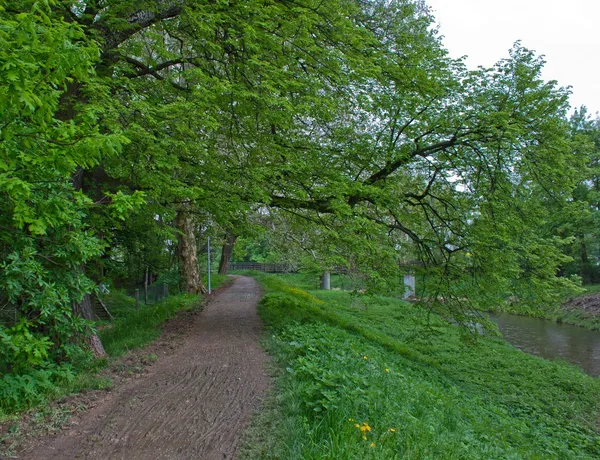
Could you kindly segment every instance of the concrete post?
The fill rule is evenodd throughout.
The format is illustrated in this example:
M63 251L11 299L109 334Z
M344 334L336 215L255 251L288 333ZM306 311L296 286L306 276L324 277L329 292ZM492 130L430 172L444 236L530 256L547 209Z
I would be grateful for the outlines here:
M322 276L321 279L321 290L330 290L330 273L329 271L325 271Z
M416 292L416 290L415 285L416 287L415 279L414 275L410 274L405 274L404 277L404 283L405 291L403 297L404 298L414 297Z

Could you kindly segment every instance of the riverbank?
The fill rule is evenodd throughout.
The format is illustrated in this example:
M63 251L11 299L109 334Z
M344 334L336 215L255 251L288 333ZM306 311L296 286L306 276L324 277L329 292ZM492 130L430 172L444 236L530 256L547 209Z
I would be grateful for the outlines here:
M524 458L600 458L600 438L595 429L600 404L600 381L586 375L576 367L563 362L551 362L522 353L499 338L480 337L472 344L461 335L461 329L422 309L394 298L380 297L361 298L344 291L308 291L274 276L260 275L259 279L267 292L258 309L268 328L264 342L273 358L277 384L272 397L248 434L244 458Z
M593 285L583 294L566 299L561 305L552 309L528 306L517 303L507 305L495 311L496 313L503 312L532 317L545 319L560 323L569 324L587 328L587 329L600 331L600 292L597 285Z
M571 298L560 307L563 314L561 318L562 322L579 325L595 330L600 330L600 292L594 292Z

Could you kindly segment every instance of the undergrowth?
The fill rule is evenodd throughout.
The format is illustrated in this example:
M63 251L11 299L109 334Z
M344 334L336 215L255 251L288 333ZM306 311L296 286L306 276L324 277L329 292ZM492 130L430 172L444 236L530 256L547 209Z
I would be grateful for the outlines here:
M414 306L393 298L377 297L360 298L343 291L309 291L287 284L279 277L260 275L259 279L268 292L259 305L260 313L268 327L264 344L275 360L276 389L249 432L242 455L247 458L332 459L463 459L484 458L579 459L600 457L600 439L595 430L600 392L600 383L568 363L547 361L521 352L499 339L482 337L466 342L459 328Z
M109 357L101 359L93 359L90 354L77 347L73 347L72 358L70 362L46 364L42 367L30 369L25 373L6 373L0 377L0 423L13 417L14 415L62 396L86 389L99 389L108 387L111 383L104 377L98 376L98 371L105 366L111 359L119 357L133 349L140 348L157 339L162 333L161 325L181 311L199 308L201 296L183 294L169 297L154 305L141 305L138 311L134 299L118 292L104 296L104 300L114 317L114 322L98 322L98 334ZM213 285L216 289L227 280L227 276L213 275Z

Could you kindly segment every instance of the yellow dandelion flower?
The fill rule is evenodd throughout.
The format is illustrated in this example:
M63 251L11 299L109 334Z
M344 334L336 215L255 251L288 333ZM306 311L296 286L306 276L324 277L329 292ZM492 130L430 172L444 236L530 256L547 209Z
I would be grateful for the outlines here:
M373 442L371 442L370 447L374 447L375 445L375 443Z
M389 373L390 371L387 367L385 370L386 373Z
M360 429L363 433L367 432L369 432L371 431L371 427L365 422L361 427L360 425Z
M356 424L355 425L356 428L360 428L360 426L358 423Z
M393 433L397 431L393 428L390 428L389 431Z
M365 354L363 357L364 360L367 360L368 358L367 354L366 356Z

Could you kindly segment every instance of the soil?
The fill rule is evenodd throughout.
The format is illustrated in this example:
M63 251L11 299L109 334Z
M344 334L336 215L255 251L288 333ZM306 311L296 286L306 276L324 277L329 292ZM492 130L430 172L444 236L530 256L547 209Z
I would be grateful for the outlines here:
M597 293L575 297L571 299L563 305L568 309L579 310L584 312L590 316L596 316L600 315L600 292Z
M234 457L239 447L244 428L257 408L269 385L265 367L268 357L260 347L261 322L255 309L261 292L256 281L251 278L238 276L230 286L212 295L203 311L177 318L169 323L161 339L140 353L129 356L130 363L120 364L125 374L110 391L94 392L94 396L85 402L87 409L72 417L68 425L56 434L31 442L16 454L15 459L124 459L131 460L162 459L229 459Z

